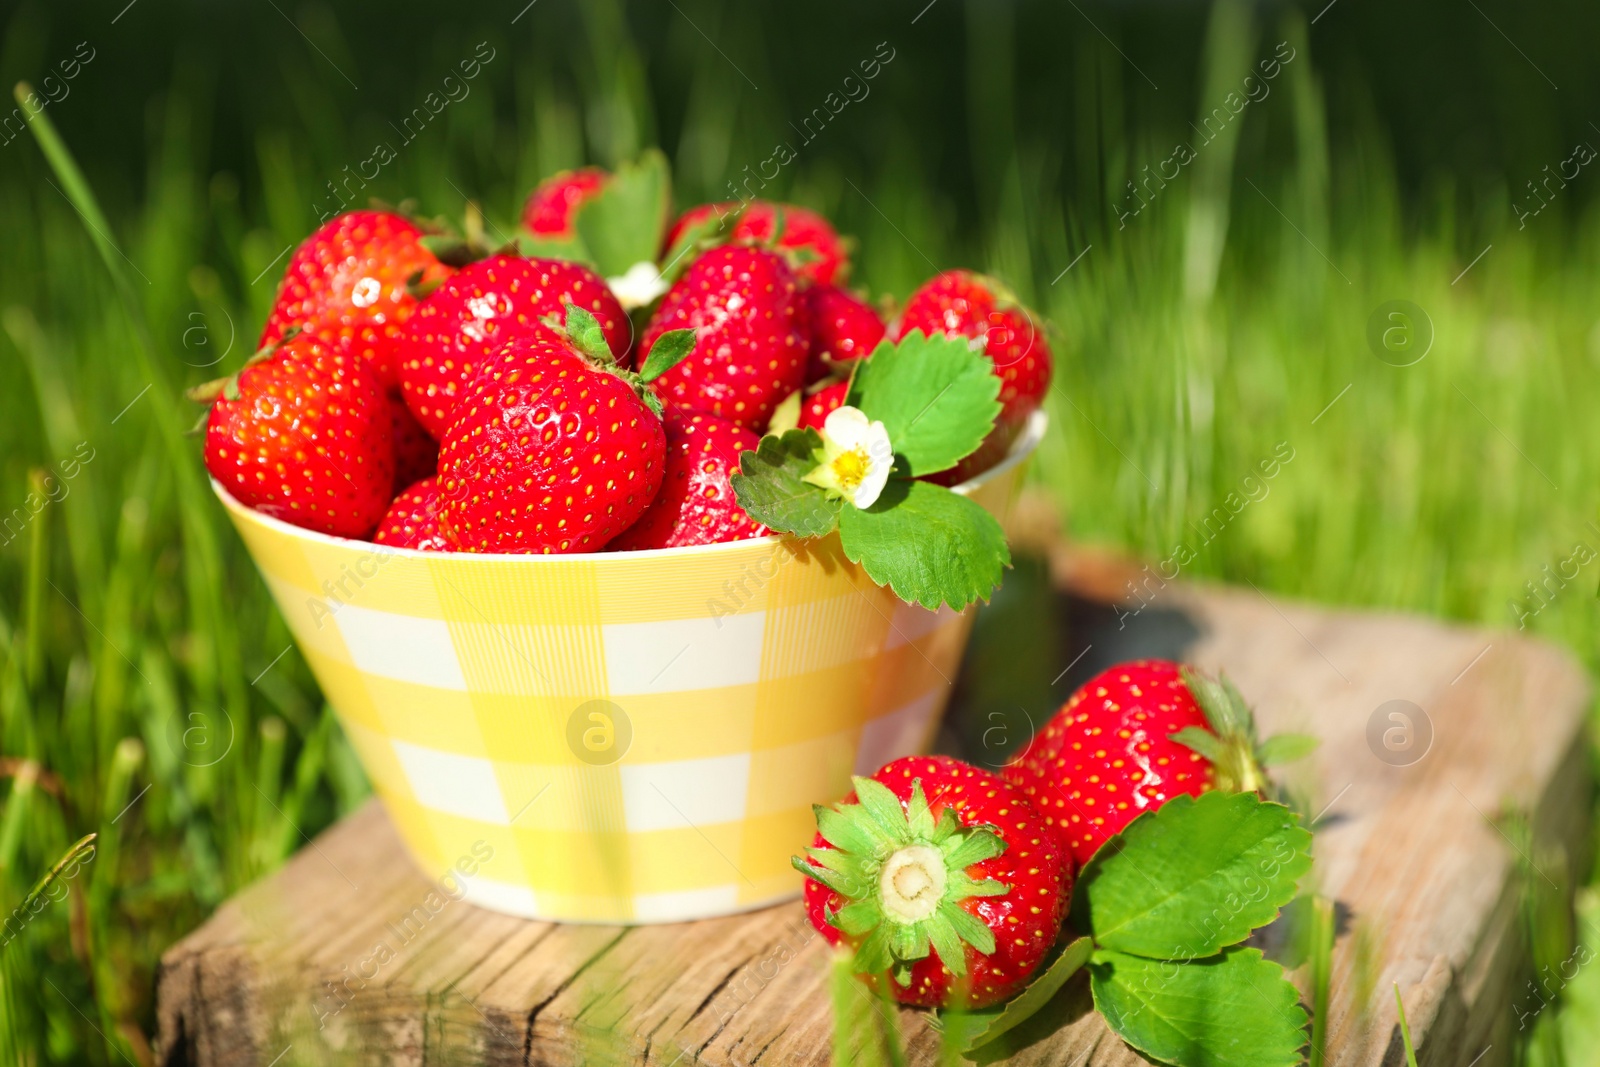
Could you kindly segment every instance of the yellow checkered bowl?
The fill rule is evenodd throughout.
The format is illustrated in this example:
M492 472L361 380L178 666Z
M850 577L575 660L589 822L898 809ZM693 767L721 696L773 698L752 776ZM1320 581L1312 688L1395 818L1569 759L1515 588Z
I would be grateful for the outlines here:
M295 527L252 511L214 485L416 863L467 900L498 911L546 920L645 923L713 917L776 902L799 892L801 880L788 861L815 833L811 804L832 802L849 790L849 776L925 749L937 727L967 638L972 612L931 611L902 603L845 558L835 537L810 542L774 537L678 549L555 556L427 553L335 538ZM1024 461L1044 432L1041 412L1005 462L961 489L1005 522Z

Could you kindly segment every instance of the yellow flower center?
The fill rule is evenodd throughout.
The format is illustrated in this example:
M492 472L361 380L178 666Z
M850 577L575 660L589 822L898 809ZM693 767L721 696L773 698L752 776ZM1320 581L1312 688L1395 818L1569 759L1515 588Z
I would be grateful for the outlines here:
M865 449L858 447L841 453L831 461L832 470L842 490L847 493L853 493L869 473L870 461Z

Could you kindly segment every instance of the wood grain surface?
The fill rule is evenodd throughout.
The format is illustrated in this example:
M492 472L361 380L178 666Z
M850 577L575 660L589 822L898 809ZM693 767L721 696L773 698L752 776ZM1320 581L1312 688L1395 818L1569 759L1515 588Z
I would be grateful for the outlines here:
M1587 857L1589 683L1568 653L1535 641L1399 615L1338 612L1274 600L1255 590L1164 583L1154 572L1057 550L1046 565L1020 569L979 630L972 660L986 657L982 641L1023 662L1001 682L1033 674L1045 714L1095 669L1137 655L1181 656L1233 677L1268 731L1295 729L1319 735L1322 748L1289 778L1319 812L1314 880L1338 909L1325 1062L1341 1066L1402 1063L1391 983L1399 984L1424 1063L1433 1067L1485 1067L1508 1059L1519 1018L1530 1010L1518 934L1523 885L1564 894ZM375 802L307 844L281 871L239 895L165 955L159 982L160 1050L164 1064L400 1063L825 1065L833 1051L826 950L795 903L710 922L634 928L546 924L507 917L447 898L411 864ZM1102 1067L1144 1063L1103 1028L1080 977L1003 1048L982 1049L977 1061ZM1391 701L1410 701L1431 725L1431 741L1398 755L1369 740L1369 722ZM959 680L945 747L988 745L984 716L1003 699L967 678ZM918 1012L901 1013L911 1063L933 1063L938 1041Z

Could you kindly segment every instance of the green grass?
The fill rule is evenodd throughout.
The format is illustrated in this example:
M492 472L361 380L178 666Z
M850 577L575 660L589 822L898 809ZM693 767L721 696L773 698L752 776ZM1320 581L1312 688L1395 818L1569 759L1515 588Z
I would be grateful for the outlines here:
M1002 275L1057 328L1052 432L1033 474L1057 496L1071 535L1164 560L1183 542L1195 550L1182 572L1335 603L1399 607L1500 626L1517 624L1511 605L1582 546L1600 551L1592 488L1600 482L1596 433L1600 216L1577 208L1517 231L1500 200L1467 201L1445 183L1403 182L1375 122L1330 128L1326 87L1295 15L1253 30L1223 18L1200 58L1200 86L1228 86L1277 39L1297 40L1303 53L1241 121L1237 146L1213 145L1123 229L1114 211L1124 181L1166 156L1183 123L1128 125L1123 111L1140 82L1096 36L1074 39L1067 127L972 121L965 158L915 133L897 110L918 103L912 67L839 118L838 142L809 151L767 190L825 210L860 240L857 281L901 298L937 267L967 264ZM479 38L441 33L412 78L347 122L345 86L293 33L259 81L279 109L230 136L232 170L217 165L209 139L220 66L197 51L174 62L169 88L114 136L145 138L142 173L90 145L72 97L55 108L109 215L86 226L30 138L0 148L0 525L35 492L59 497L0 537L0 910L16 909L82 836L97 833L93 858L66 865L0 956L0 1060L33 1064L148 1062L157 954L225 899L368 795L364 777L208 488L180 389L239 365L270 303L275 255L312 228L323 183L366 156L382 115L406 113ZM659 139L675 164L681 204L718 195L746 163L764 159L809 94L778 101L761 61L738 53L768 93L753 92L680 20L631 36L617 9L597 2L569 24L575 57L544 36L513 65L508 54L366 191L458 214L468 191L503 230L536 176L589 158L609 163ZM973 14L964 25L986 76L961 80L955 104L979 118L1009 115L1025 77L1015 24ZM1593 593L1600 568L1586 563L1527 623L1597 665ZM1365 339L1372 311L1397 298L1425 308L1437 335L1425 359L1401 369L1378 360ZM299 23L374 92L330 9L311 7ZM748 39L755 31L731 9L724 20L696 19L708 35ZM1592 1003L1590 983L1574 982L1566 996ZM1253 500L1222 522L1230 493ZM679 87L654 103L651 77ZM1584 1026L1553 1012L1539 1026ZM858 162L857 142L888 147ZM1565 1041L1568 1063L1593 1042ZM1593 906L1579 932L1595 945ZM1225 239L1202 223L1226 218Z

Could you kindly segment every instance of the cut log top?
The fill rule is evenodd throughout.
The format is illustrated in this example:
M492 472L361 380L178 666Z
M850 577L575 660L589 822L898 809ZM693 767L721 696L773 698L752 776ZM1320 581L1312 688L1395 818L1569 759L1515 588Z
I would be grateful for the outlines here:
M1322 738L1321 750L1288 778L1320 808L1314 879L1338 911L1326 1061L1333 1065L1401 1063L1391 986L1398 982L1425 1064L1466 1066L1491 1045L1480 1066L1508 1057L1517 1016L1517 865L1563 888L1582 862L1587 823L1586 678L1568 654L1540 642L1402 616L1333 612L1271 599L1256 591L1168 584L1118 608L1084 593L1107 588L1126 596L1125 575L1058 554L1044 602L1066 622L1065 644L1051 650L1053 670L1074 663L1055 688L1057 702L1094 669L1140 654L1178 656L1230 675L1257 709L1264 731L1305 730ZM376 801L315 839L276 874L243 892L164 956L159 989L160 1046L165 1064L468 1063L826 1064L833 1049L826 948L796 903L709 922L631 928L549 924L506 917L457 900L414 868ZM1143 1064L1092 1013L1081 977L1002 1049L980 1049L980 1063ZM1408 727L1379 709L1395 700L1414 705L1412 745L1432 726L1424 755L1390 753L1382 734ZM901 1015L912 1063L934 1063L938 1041L919 1012ZM1510 812L1526 816L1535 837L1532 849L1496 821Z

